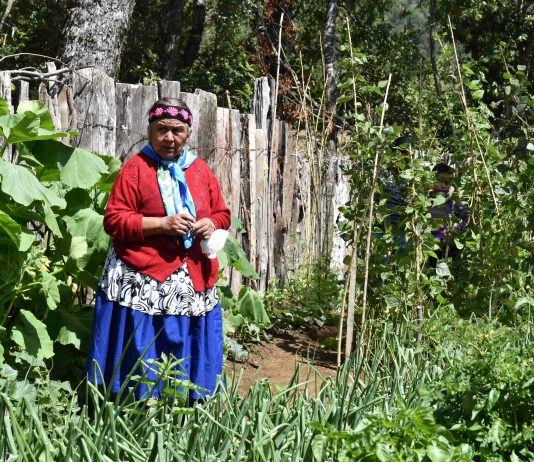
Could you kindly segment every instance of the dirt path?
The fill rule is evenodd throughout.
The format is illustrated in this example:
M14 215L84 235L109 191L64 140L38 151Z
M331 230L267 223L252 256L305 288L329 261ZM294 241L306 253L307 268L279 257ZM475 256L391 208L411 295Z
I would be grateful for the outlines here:
M323 339L335 336L337 328L326 326L319 330L279 332L272 334L272 340L255 345L250 353L248 361L242 363L227 361L228 374L235 372L236 376L242 374L238 389L244 394L257 380L268 379L273 390L287 386L294 377L296 364L300 364L300 383L309 381L311 386L310 390L313 391L315 383L319 384L326 378L336 376L336 351L321 344Z

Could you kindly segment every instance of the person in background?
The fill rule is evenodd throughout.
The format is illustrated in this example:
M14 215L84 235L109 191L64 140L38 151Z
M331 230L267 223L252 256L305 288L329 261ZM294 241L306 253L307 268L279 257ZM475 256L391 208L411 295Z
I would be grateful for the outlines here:
M396 154L393 164L388 168L386 177L384 181L384 195L386 199L385 207L391 212L388 218L389 223L395 231L400 226L404 217L404 210L406 206L407 191L407 183L400 176L401 171L408 166L410 159L410 149L411 143L409 137L404 136L397 138L394 142L394 147ZM396 232L395 234L404 234Z
M436 180L431 191L429 191L429 197L435 199L442 196L443 200L434 201L434 205L429 208L429 212L432 218L437 224L436 228L433 232L434 237L439 241L439 249L435 252L439 259L450 257L454 260L460 258L461 250L455 245L454 238L462 232L469 222L469 215L467 210L461 203L454 200L453 197L454 188L450 184L454 172L453 168L444 163L439 163L433 168ZM431 267L436 267L437 260L432 256L429 263Z
M166 98L155 102L148 112L148 145L125 163L114 183L104 217L104 229L113 238L98 289L88 364L88 379L98 384L106 383L113 393L118 392L130 373L145 374L156 385L136 384L135 393L138 398L161 396L161 384L147 364L165 355L182 360L178 370L204 391L191 390L189 399L194 401L213 394L223 366L223 350L222 313L215 285L218 275L218 261L202 252L200 242L208 239L216 229L228 229L230 225L230 212L223 199L218 181L205 162L185 148L193 122L190 109L183 101ZM141 359L144 371L136 367Z
M382 230L373 234L376 238L383 239L386 232L392 236L394 243L387 251L387 255L379 257L383 263L389 263L394 254L401 255L405 254L406 239L403 224L407 202L408 190L408 184L406 180L400 176L401 171L408 167L411 159L411 142L408 136L404 136L396 138L393 145L395 154L389 167L382 178L382 194L376 196L377 203L385 199L384 205L388 214L378 226Z

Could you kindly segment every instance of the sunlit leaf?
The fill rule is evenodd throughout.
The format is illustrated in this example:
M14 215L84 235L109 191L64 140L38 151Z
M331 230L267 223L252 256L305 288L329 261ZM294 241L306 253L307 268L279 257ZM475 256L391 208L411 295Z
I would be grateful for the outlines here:
M224 248L217 253L221 269L229 265L235 268L245 277L252 279L258 279L258 275L250 263L245 253L235 238L231 235L229 235L226 241Z
M2 211L0 211L0 242L3 243L9 242L14 244L18 248L20 244L21 236L21 226L14 220L8 215Z
M66 202L49 189L42 185L36 177L26 168L0 159L0 174L2 178L1 185L2 191L12 197L15 202L23 205L28 206L35 201L40 201L51 206L56 206L60 208L65 208Z
M29 100L25 101L21 101L17 108L17 114L22 114L26 112L30 112L36 114L39 118L41 128L51 131L54 131L56 128L54 124L51 116L46 105L42 102L38 100Z
M27 310L20 310L17 322L11 332L11 339L18 345L30 354L35 356L40 359L45 359L53 356L53 343L49 336L45 324L35 317L33 313Z
M241 314L250 321L266 324L270 324L270 320L264 307L263 301L257 292L245 286L241 289L237 305Z
M32 143L28 145L36 159L44 165L42 174L46 177L52 175L59 170L61 181L70 187L75 188L87 189L93 186L101 179L103 175L108 173L108 167L101 157L83 149L74 147L58 141L52 140L46 140ZM111 161L109 165L115 165Z
M60 296L58 282L55 276L51 274L45 270L41 270L42 287L42 291L46 297L47 305L52 310L56 309L60 301Z
M445 262L439 262L436 266L436 274L441 277L446 277L451 276L450 270L447 263Z
M105 232L103 228L103 216L91 209L82 209L74 215L70 217L65 217L64 220L67 225L69 232L74 236L84 237L88 246L98 251L106 251L109 246L109 237Z
M74 148L66 164L60 167L62 180L65 184L74 188L81 188L83 189L91 187L100 180L101 176L108 171L106 164L98 157L89 152L82 149Z
M10 109L8 105L6 100L4 98L0 98L0 116L2 116L9 113L10 111Z

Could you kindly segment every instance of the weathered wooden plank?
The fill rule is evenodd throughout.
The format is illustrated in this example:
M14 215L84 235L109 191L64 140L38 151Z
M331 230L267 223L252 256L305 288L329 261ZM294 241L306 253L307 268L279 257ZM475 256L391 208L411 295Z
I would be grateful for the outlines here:
M70 88L65 85L63 85L57 96L58 106L58 112L60 127L60 131L69 131L72 127L71 123L72 119L72 111L71 107L72 101L72 92Z
M229 148L229 154L231 158L231 188L232 194L231 205L235 215L239 214L241 198L241 154L243 134L242 131L241 115L238 110L230 110L229 119L229 127L230 131L229 136L230 143Z
M138 152L147 141L148 113L149 108L158 98L158 89L156 85L134 85L118 83L116 86L116 98L117 118L116 155L123 161L127 160Z
M40 99L43 98L42 100L47 106L55 127L58 130L62 130L62 124L58 97L62 87L64 87L57 82L50 82L48 84L48 88L42 84L40 85L39 90ZM46 62L47 72L51 73L57 70L54 62Z
M76 109L74 129L81 135L70 140L72 144L94 152L110 155L115 155L116 139L116 116L115 81L98 68L85 68L73 73L73 98Z
M249 195L247 199L248 211L248 226L247 230L248 234L248 253L249 259L253 267L256 268L257 254L257 221L256 184L256 157L257 153L256 146L256 127L254 115L246 115L246 134L247 146L246 159L248 162L248 166L247 170L248 178L241 180L246 181Z
M191 128L190 138L188 143L189 149L192 153L199 155L198 142L199 125L197 122L199 118L199 95L197 94L187 93L181 92L179 99L183 100L187 104L191 111L193 119L193 124Z
M217 147L215 153L213 170L220 183L221 191L227 205L231 208L232 201L231 176L231 159L228 153L229 147L228 131L229 119L229 110L224 108L217 108ZM232 209L231 213L235 213Z
M255 117L256 127L259 129L268 129L268 119L271 107L271 99L269 81L268 77L261 77L256 79L254 85L253 109L252 111Z
M19 82L19 102L28 101L29 99L29 83L26 81L22 80L20 81Z
M158 90L158 99L167 98L171 98L180 99L180 95L181 87L180 82L176 81L162 80L157 82Z
M241 155L243 147L243 129L241 119L241 115L238 110L230 110L229 115L229 132L228 136L229 144L229 148L228 152L231 158L231 202L230 207L234 215L238 217L243 223L244 220L241 205L242 189L241 180L242 182L241 169L242 162ZM231 289L236 292L240 289L242 281L241 273L233 270L231 280ZM242 236L238 235L238 240L242 245Z
M250 229L250 146L249 121L249 115L240 115L241 123L241 142L239 154L240 164L240 178L239 182L240 190L240 209L239 216L246 231L243 242L246 242L246 248L244 247L247 254L249 249L248 236Z
M12 108L11 82L10 72L6 71L0 71L0 97L6 100L9 107Z
M11 111L13 110L12 102L11 87L11 79L9 71L0 71L0 97L6 100L7 104ZM7 147L6 151L4 153L4 159L10 160L12 155L11 147ZM3 137L0 137L0 140L3 141Z
M286 123L284 133L285 153L283 167L283 173L282 177L283 183L282 210L282 215L284 227L285 229L289 230L291 226L291 219L293 206L293 202L295 190L296 174L296 157L297 157L290 128L289 129Z
M283 220L281 207L282 205L282 178L281 171L285 155L284 146L282 142L283 136L283 123L275 119L273 122L273 127L269 177L270 177L270 228L269 232L270 254L269 277L277 276L278 281L281 281L283 271L282 267L283 237Z
M241 140L240 118L239 112L223 108L217 108L217 148L215 152L214 166L213 170L220 182L223 196L232 213L237 216L239 212L240 183L240 165L239 152Z
M255 184L255 198L256 222L258 225L256 229L256 251L257 259L256 266L259 277L259 290L266 290L269 280L268 270L269 268L269 249L268 245L269 233L268 223L269 219L269 193L268 172L269 166L268 162L267 139L267 130L261 129L256 129L256 153L254 157L255 165L254 169L256 173L253 187Z
M335 188L337 180L337 171L338 167L336 158L330 157L324 160L326 164L323 173L322 180L321 203L322 201L321 212L321 237L322 243L321 248L317 250L325 255L330 255L332 248L332 240L334 233L335 224L333 220L334 213Z
M196 122L194 118L194 123L197 127L196 134L196 144L198 155L202 157L212 169L215 162L215 152L217 145L217 98L214 94L197 89L195 93L197 96L197 101L198 109Z

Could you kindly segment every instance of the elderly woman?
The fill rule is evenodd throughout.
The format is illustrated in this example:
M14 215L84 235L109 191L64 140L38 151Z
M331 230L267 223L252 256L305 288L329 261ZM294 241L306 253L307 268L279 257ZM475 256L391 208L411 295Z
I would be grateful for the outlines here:
M166 98L154 102L148 113L148 143L140 152L125 163L112 188L104 219L104 228L113 239L99 285L95 308L92 342L89 355L88 378L95 383L106 383L113 392L118 392L124 381L141 359L148 378L155 379L155 375L147 364L160 358L163 354L181 359L180 370L195 384L206 391L191 391L190 399L195 400L213 393L223 365L222 313L215 286L218 275L218 261L202 252L200 242L209 238L216 229L229 229L230 213L222 197L218 181L205 162L185 149L192 123L191 111L183 101ZM151 387L141 384L136 389L136 397L159 396L161 384Z

